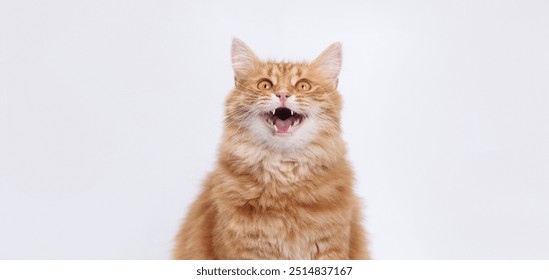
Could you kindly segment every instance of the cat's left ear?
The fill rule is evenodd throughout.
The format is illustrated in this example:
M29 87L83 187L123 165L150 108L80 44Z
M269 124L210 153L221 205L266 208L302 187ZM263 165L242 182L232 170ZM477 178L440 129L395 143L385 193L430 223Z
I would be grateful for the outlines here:
M341 69L342 59L342 48L340 43L337 42L332 44L321 53L311 64L322 72L325 76L332 84L336 89L338 82L338 77Z
M259 60L252 50L241 40L235 37L232 42L231 54L232 64L235 76L235 79L238 78L255 67L259 61Z

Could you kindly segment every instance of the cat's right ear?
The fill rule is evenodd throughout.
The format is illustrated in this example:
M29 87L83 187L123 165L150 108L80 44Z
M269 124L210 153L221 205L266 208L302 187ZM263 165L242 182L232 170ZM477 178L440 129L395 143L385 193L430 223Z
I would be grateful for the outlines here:
M336 89L338 82L338 77L341 69L342 59L342 48L340 43L333 43L320 54L311 64L318 68L332 84Z
M231 55L232 63L233 71L234 69L235 80L237 79L256 66L259 60L252 50L241 40L235 37L232 42Z

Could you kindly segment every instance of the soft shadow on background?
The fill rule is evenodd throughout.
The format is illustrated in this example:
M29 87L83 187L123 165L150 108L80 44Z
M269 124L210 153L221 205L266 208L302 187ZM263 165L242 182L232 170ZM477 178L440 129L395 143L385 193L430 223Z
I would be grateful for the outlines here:
M344 62L339 84L345 103L343 118L344 137L356 172L356 191L363 199L372 252L376 259L549 259L549 80L549 3L544 1L385 1L125 1L2 1L0 7L0 259L167 259L180 221L199 190L201 181L213 167L222 129L224 95L234 86L229 54L231 38L235 35L248 43L260 57L293 60L312 59L333 41L343 42Z

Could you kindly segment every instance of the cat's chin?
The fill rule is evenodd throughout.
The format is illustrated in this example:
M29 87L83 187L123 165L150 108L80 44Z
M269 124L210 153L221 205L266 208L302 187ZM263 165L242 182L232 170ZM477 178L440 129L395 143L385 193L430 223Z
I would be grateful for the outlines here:
M284 107L280 107L264 114L264 119L266 124L272 131L274 136L278 136L285 137L290 136L297 130L298 130L306 119L306 115L298 113L288 108Z

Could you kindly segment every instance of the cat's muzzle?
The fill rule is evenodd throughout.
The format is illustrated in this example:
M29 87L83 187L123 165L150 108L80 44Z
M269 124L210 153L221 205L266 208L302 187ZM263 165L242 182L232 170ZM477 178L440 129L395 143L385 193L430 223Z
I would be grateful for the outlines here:
M272 127L274 134L283 136L287 135L291 135L303 121L305 119L305 115L296 112L288 108L284 107L280 107L265 114L265 119L269 126Z

